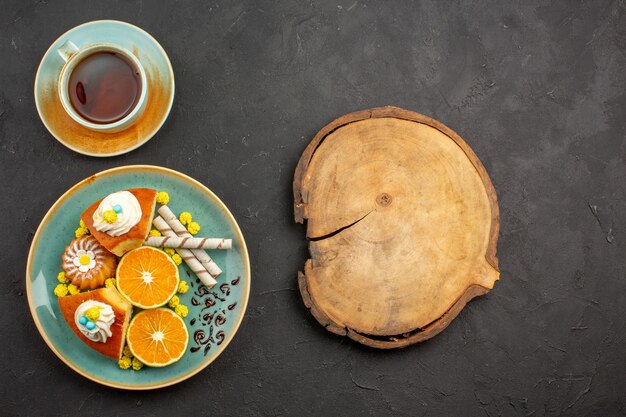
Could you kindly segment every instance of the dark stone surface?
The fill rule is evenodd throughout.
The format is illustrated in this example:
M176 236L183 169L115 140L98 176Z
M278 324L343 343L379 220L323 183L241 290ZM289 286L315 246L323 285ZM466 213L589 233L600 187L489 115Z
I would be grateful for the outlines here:
M290 416L319 415L616 416L626 414L626 264L626 143L626 7L623 1L437 2L387 2L352 0L343 2L229 1L154 3L147 1L68 1L60 2L3 0L0 5L0 189L2 200L0 254L2 277L0 332L2 339L0 415L175 415ZM374 351L326 333L304 310L296 290L296 273L306 259L305 229L292 221L291 180L298 157L317 130L333 119L350 111L391 104L433 116L458 132L474 149L490 173L501 204L501 231L498 250L502 276L490 294L469 304L448 329L431 341L399 351ZM252 259L253 283L248 313L233 343L208 369L182 384L155 392L125 392L102 387L75 374L48 349L31 320L24 291L24 270L30 239L49 206L70 186L90 174L111 167L140 162L178 169L208 185L231 208L247 238ZM104 17L129 21L152 33L169 53L176 76L176 99L169 120L152 141L126 156L97 160L76 154L54 141L37 117L32 94L34 75L43 53L57 36L79 23Z

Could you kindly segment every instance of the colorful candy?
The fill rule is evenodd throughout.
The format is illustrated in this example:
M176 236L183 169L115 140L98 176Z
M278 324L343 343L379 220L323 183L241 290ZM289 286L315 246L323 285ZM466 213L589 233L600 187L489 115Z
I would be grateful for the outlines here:
M103 220L107 223L112 224L116 222L118 217L116 211L112 210L107 210L103 212Z

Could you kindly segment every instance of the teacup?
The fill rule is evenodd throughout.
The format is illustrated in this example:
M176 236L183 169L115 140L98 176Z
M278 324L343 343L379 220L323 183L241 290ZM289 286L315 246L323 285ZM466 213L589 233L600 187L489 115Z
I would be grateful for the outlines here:
M126 49L116 45L107 43L97 43L78 48L72 41L66 41L57 51L65 63L59 75L58 92L61 103L67 114L80 125L92 130L102 132L118 132L128 128L140 118L145 109L148 96L148 85L146 73L141 63L136 56Z

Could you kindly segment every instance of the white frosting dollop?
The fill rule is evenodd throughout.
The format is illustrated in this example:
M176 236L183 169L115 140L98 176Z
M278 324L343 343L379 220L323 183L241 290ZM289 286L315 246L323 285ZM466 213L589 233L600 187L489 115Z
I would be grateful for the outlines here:
M115 315L112 307L104 303L92 300L88 300L79 305L75 313L75 323L79 330L89 339L95 342L100 342L105 343L108 338L112 336L111 327L115 320ZM100 307L100 316L95 322L95 327L90 330L85 324L81 324L80 319L86 314L87 310L94 307Z
M120 191L109 195L103 199L96 210L93 215L94 227L99 231L104 232L114 237L119 236L126 233L141 220L142 214L140 205L136 197L131 193L127 191ZM117 220L113 223L106 222L103 217L106 210L112 210L117 212ZM118 211L114 210L118 207Z

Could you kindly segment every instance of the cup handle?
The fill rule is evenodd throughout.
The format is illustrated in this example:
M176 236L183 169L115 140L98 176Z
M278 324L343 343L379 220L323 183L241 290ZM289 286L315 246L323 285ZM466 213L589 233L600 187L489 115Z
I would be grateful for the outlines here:
M71 56L75 54L79 49L74 43L69 40L62 45L62 46L57 49L57 51L61 58L66 62L71 58Z

